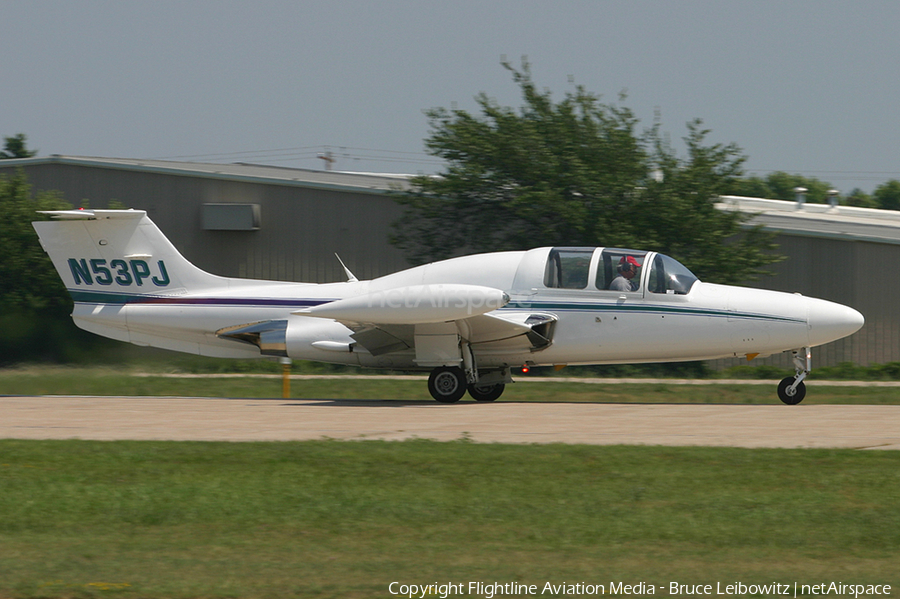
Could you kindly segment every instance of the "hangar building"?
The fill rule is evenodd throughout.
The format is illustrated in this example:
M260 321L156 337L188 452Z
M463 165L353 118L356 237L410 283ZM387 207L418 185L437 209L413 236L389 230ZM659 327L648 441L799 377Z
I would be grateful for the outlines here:
M799 293L852 306L866 317L866 325L854 335L813 350L813 365L835 365L845 361L865 365L900 361L900 270L900 212L875 209L724 196L718 206L722 209L737 210L754 216L752 222L776 234L775 240L785 260L768 268L774 274L751 283L750 286ZM766 361L787 368L791 363L787 356L773 357Z
M218 275L310 282L340 281L346 279L335 252L360 279L374 278L409 266L402 253L388 242L392 225L403 213L389 194L407 185L404 176L344 173L243 164L214 164L146 160L55 156L0 161L0 175L22 167L35 190L57 190L75 207L88 200L93 208L106 208L111 204L144 210L193 264ZM774 274L749 285L799 293L851 305L866 316L866 326L853 336L814 350L813 366L853 362L861 365L900 361L900 275L894 265L900 264L900 212L723 196L719 208L753 214L754 222L776 233L776 240L786 260L769 268ZM789 367L789 356L774 356L763 362Z
M239 164L229 165L147 160L54 156L0 161L0 174L22 167L35 191L58 190L75 208L88 201L91 208L107 208L111 205L144 210L189 261L216 275L318 283L347 280L335 254L360 278L375 278L410 266L400 251L389 244L390 225L401 217L401 209L387 193L405 185L405 177L385 175L360 175L310 170Z

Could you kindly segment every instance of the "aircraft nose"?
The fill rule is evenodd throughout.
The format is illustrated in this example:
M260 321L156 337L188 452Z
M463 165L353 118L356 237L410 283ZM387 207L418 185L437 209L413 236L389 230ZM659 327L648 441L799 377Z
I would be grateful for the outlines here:
M810 298L808 318L810 345L815 346L827 343L851 335L860 329L866 323L863 315L855 309L837 303L814 299Z

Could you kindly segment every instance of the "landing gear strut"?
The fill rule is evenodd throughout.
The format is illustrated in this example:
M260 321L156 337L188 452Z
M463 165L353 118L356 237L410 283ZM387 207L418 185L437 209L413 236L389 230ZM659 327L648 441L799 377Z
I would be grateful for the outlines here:
M779 383L777 391L779 399L784 403L788 405L795 405L800 403L804 399L806 392L806 388L803 381L809 373L811 369L811 349L808 347L796 350L792 350L794 364L796 372L795 376L785 378Z

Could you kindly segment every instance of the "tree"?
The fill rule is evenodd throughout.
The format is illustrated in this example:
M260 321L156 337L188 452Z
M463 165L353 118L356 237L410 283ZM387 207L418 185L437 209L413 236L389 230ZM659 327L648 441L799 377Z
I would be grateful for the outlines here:
M885 183L877 187L873 193L873 197L879 208L890 210L900 210L900 181L896 180L890 180Z
M4 137L5 142L4 151L0 152L0 159L5 159L28 158L36 155L37 151L31 151L26 149L26 135L21 133L10 137Z
M757 177L752 177L741 179L735 182L733 194L737 195L791 201L796 199L795 188L802 187L807 189L805 201L812 203L829 203L828 191L833 188L831 184L812 177L807 177L797 174L791 174L781 171L776 171L767 175L764 179Z
M632 247L659 250L683 261L703 279L724 282L742 281L759 274L762 267L779 259L770 254L772 237L755 228L742 234L743 214L715 209L716 196L730 192L745 159L736 145L705 145L707 133L699 120L688 125L688 157L681 159L665 140L658 122L648 132L637 133L638 121L627 107L604 103L580 86L555 103L549 91L538 91L526 62L520 71L503 62L521 89L525 104L518 110L500 105L483 93L475 97L482 115L476 116L463 110L438 108L427 112L432 132L425 142L429 153L444 159L448 165L441 175L413 177L411 191L396 195L406 212L396 225L393 240L415 262L441 259L462 253L522 249L546 245Z
M24 173L20 170L11 176L0 175L0 256L0 312L0 364L39 360L64 360L73 353L72 342L75 330L68 316L71 310L71 301L49 258L42 249L30 222L43 218L37 210L50 210L70 207L55 193L43 192L33 197Z
M757 227L747 227L748 216L738 212L721 210L715 207L718 196L730 193L745 160L738 145L706 144L705 140L710 131L703 128L699 119L688 124L688 134L683 140L687 148L687 157L679 158L677 153L659 134L657 125L649 136L654 145L652 159L656 166L658 175L645 182L645 189L634 196L624 219L634 229L633 235L638 244L672 256L682 262L703 280L728 284L742 283L766 273L763 267L784 259L774 253L773 235Z
M4 256L0 263L0 308L5 313L68 312L70 305L67 294L49 258L42 249L31 222L42 218L36 211L70 208L56 193L43 192L32 198L31 188L24 174L20 171L11 176L0 175L0 255Z
M849 206L872 208L878 208L879 206L877 201L869 194L868 194L859 188L854 188L844 199L844 203Z

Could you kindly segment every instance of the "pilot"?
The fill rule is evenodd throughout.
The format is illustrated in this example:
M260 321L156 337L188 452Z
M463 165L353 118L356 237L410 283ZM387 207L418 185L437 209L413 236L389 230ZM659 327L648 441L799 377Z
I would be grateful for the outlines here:
M641 266L633 256L623 256L620 260L617 266L617 275L612 281L609 286L609 290L633 292L637 290L639 285L639 281L632 281Z

